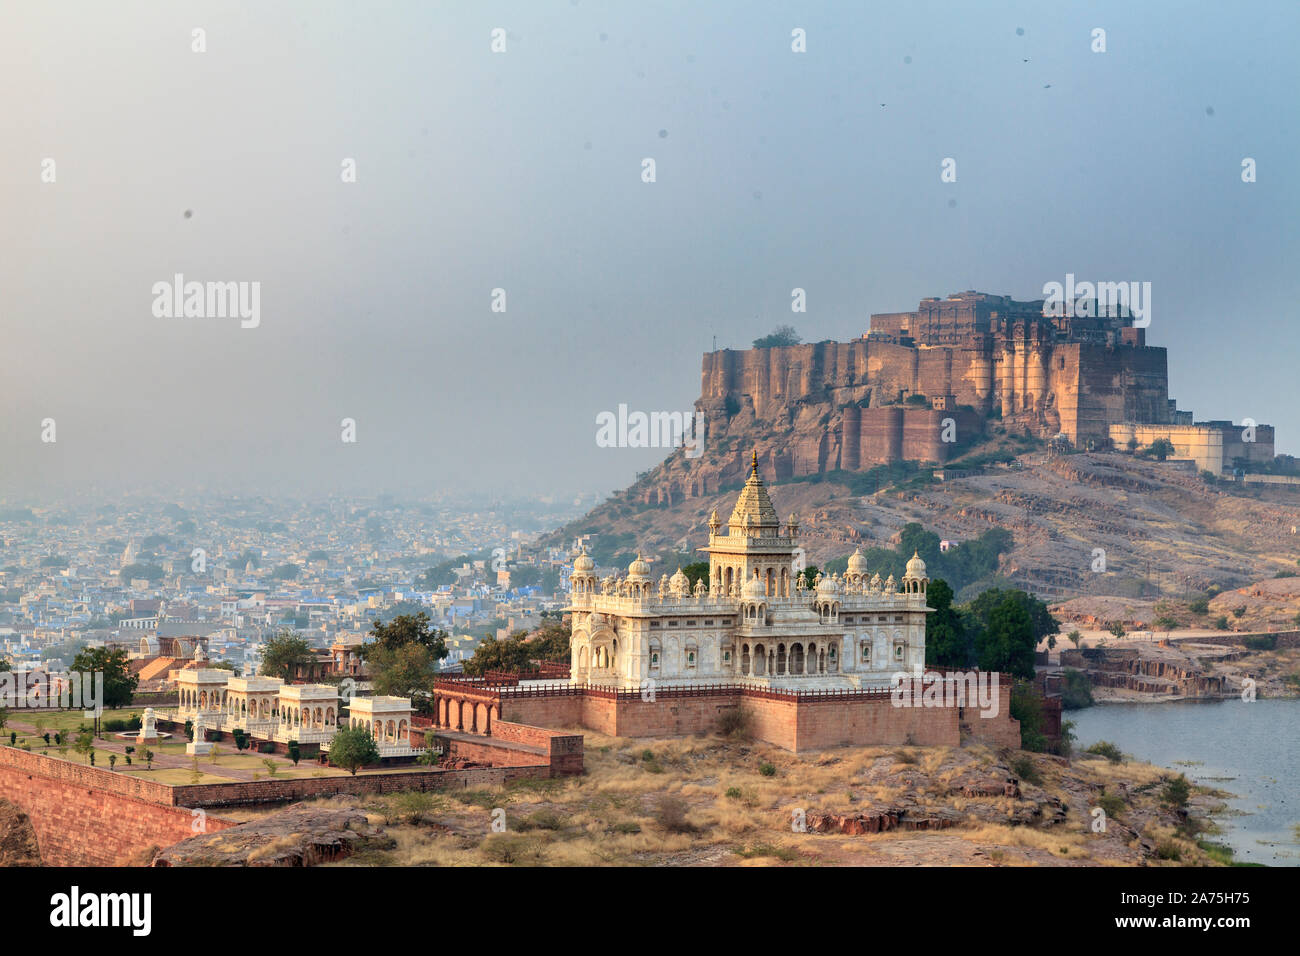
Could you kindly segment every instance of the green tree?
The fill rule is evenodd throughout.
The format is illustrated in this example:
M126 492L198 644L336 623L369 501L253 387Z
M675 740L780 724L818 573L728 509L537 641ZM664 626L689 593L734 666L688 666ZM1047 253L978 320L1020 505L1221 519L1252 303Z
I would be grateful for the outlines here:
M1022 749L1037 752L1045 752L1048 742L1042 731L1044 722L1041 699L1028 681L1016 681L1013 686L1009 710L1012 717L1020 722L1021 742Z
M364 766L378 762L380 758L378 747L368 728L360 726L340 728L334 736L329 747L329 762L333 765L349 771L353 776Z
M299 576L301 569L299 565L292 563L287 563L276 567L270 574L271 580L294 580Z
M75 752L84 756L88 755L93 749L94 738L93 733L89 730L83 730L76 738L73 748Z
M473 656L464 663L464 671L466 675L479 677L489 671L518 671L528 668L532 659L532 650L525 640L526 632L518 631L504 639L499 640L492 636L488 636L478 645Z
M446 633L431 626L427 612L421 611L415 614L401 614L386 622L376 619L372 624L371 636L373 640L361 645L358 652L367 662L380 647L392 651L411 643L418 644L429 649L435 659L440 661L447 656Z
M926 630L926 664L959 668L969 666L973 654L960 613L952 606L953 592L948 583L940 578L930 581L927 592L927 604L936 611L927 617Z
M431 711L433 685L438 673L438 665L432 650L423 644L411 642L392 649L382 645L377 646L367 658L369 673L376 695L410 697L416 709L422 712Z
M1163 438L1159 438L1152 442L1149 448L1151 455L1161 461L1165 461L1169 456L1175 453L1175 448L1173 444L1169 439Z
M767 348L789 346L800 344L801 338L794 328L789 325L780 325L770 334L753 340L753 348Z
M442 586L454 584L458 579L453 569L458 569L471 560L469 556L463 554L427 569L420 575L415 578L415 586L423 590L435 590Z
M1036 645L1031 617L1023 602L1011 594L1005 594L987 612L974 642L979 667L983 670L1006 672L1021 678L1032 678L1034 671L1034 652Z
M687 578L693 591L697 581L703 581L707 586L709 583L710 567L709 562L704 561L688 564L679 568Z
M78 652L71 665L71 671L75 673L98 675L102 673L104 686L102 706L109 709L124 707L130 704L138 683L138 677L130 671L127 652L123 647L85 648Z
M315 658L308 642L286 630L279 633L267 641L263 648L261 665L259 671L261 676L277 677L287 681L292 679L298 668L307 664Z
M118 573L120 579L125 582L139 578L154 582L160 581L165 573L160 566L142 563L135 563L124 566Z

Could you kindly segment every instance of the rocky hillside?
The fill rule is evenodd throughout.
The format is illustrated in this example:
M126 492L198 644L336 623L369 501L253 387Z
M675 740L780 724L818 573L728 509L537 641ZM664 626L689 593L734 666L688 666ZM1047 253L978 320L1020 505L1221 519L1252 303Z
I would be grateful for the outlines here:
M1051 456L1038 449L974 475L941 482L899 473L880 475L834 472L781 482L759 465L781 517L797 512L810 564L846 556L856 547L888 546L904 524L915 520L944 539L967 541L996 526L1014 534L1014 548L1002 558L1001 575L1045 598L1064 599L1083 594L1128 596L1182 595L1210 587L1238 588L1296 567L1300 548L1300 493L1279 489L1248 489L1209 483L1172 463L1149 461L1118 453ZM652 563L654 577L702 557L693 550L707 543L707 519L714 506L725 521L739 492L740 471L725 490L657 505L645 505L640 490L680 471L688 475L694 466L680 449L635 486L549 537L550 543L568 543L580 534L593 534L592 552L603 566L625 565L639 548Z

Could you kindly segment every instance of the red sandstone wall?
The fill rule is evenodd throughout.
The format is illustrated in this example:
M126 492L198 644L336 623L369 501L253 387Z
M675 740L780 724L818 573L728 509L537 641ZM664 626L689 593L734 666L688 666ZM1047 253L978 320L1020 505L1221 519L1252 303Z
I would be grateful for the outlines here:
M889 698L849 699L802 702L797 711L796 752L848 745L890 745L910 743L921 746L959 746L960 738L957 710L949 708L896 707Z
M446 755L453 758L463 758L473 762L498 767L519 767L541 768L545 771L542 775L549 775L549 765L546 757L529 750L515 750L493 745L492 738L463 738L439 737L443 744Z
M0 797L23 809L32 820L43 864L53 866L116 866L137 860L149 847L166 847L195 835L193 828L195 817L188 808L161 805L114 791L125 789L121 784L136 778L8 748L0 748ZM205 832L214 832L236 824L210 815L204 820ZM140 789L170 791L170 787L139 780L149 786Z
M501 720L542 727L573 727L584 725L584 699L580 694L560 697L503 697L501 701Z
M513 743L539 748L548 760L553 775L579 774L583 772L584 742L581 734L568 734L548 729L501 720L493 723L492 738ZM503 765L494 760L494 765Z

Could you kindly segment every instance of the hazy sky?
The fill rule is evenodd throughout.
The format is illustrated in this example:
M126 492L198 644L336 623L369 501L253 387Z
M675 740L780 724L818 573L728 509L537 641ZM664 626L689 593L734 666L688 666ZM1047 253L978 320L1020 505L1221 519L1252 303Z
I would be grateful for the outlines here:
M0 152L0 498L55 497L65 489L222 486L289 492L461 489L609 492L663 457L663 451L597 448L595 415L615 408L688 410L699 391L701 354L712 346L737 347L787 321L809 341L860 336L870 312L912 309L920 297L973 289L1033 299L1063 277L1152 282L1151 344L1169 347L1171 395L1198 417L1275 423L1279 451L1300 452L1296 373L1300 271L1296 38L1300 3L839 3L683 2L231 3L3 0L0 63L4 147ZM237 318L155 318L152 287L178 273L188 280L261 282L260 326L244 329ZM790 314L790 289L807 289L808 314ZM944 157L957 159L957 183L939 181ZM357 443L341 442L341 418L357 420ZM1241 182L1242 158L1256 159L1258 182ZM1107 53L1091 52L1092 28L1105 28ZM41 443L42 419L55 418L57 442ZM655 158L657 182L641 182L642 158ZM806 30L807 53L791 52L792 29ZM506 312L490 311L492 289L506 289ZM343 159L356 159L357 182L341 182ZM508 31L505 53L490 50L495 27ZM192 53L194 27L206 30L206 53ZM41 182L43 159L55 160L56 182Z

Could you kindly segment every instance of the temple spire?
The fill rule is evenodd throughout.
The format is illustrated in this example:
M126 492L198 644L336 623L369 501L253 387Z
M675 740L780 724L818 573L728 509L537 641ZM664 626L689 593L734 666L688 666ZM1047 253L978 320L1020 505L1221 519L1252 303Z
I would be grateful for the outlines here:
M757 473L757 454L755 449L752 453L751 472L751 476L755 476Z

